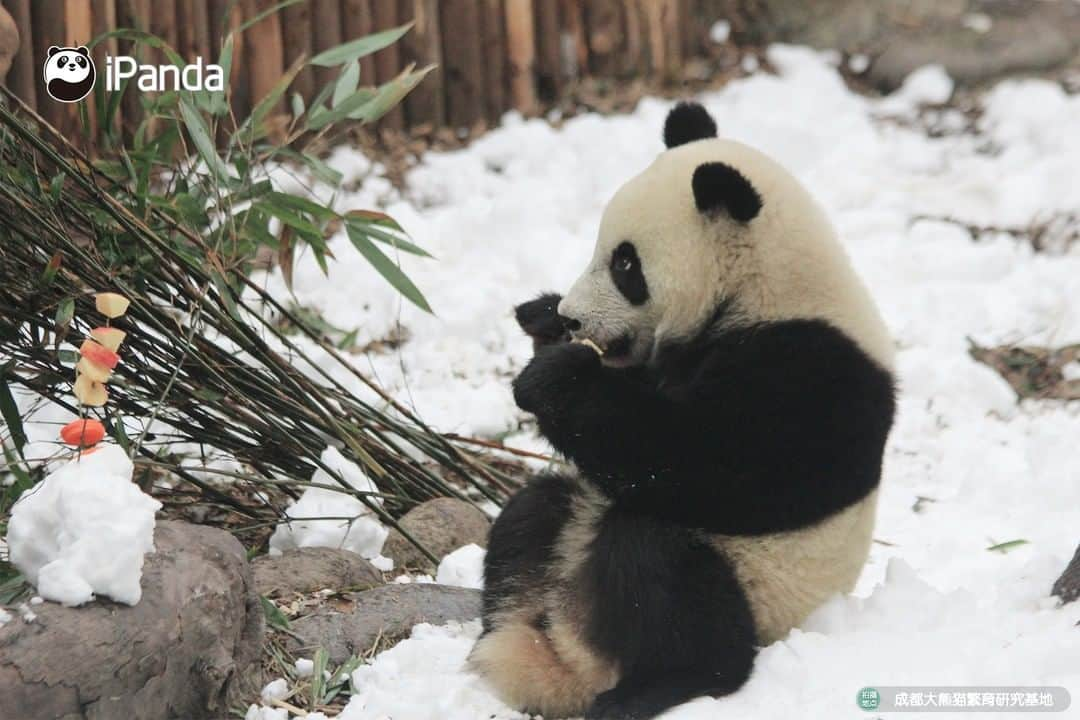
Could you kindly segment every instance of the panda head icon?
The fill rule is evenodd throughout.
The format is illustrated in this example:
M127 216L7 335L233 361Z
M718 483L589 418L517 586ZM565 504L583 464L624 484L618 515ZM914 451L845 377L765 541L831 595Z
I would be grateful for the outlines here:
M59 101L69 103L76 102L86 97L93 88L96 77L95 66L85 46L75 47L66 47L50 46L43 70L44 81L49 95Z

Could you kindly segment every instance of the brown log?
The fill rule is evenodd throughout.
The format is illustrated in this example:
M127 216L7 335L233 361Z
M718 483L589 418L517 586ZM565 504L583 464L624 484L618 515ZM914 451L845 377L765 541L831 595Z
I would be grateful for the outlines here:
M537 97L534 73L535 49L532 0L505 0L506 33L509 63L509 73L512 105L515 109L526 115L534 115L537 111Z
M482 55L484 67L485 112L490 124L497 124L502 115L508 108L507 81L506 73L507 57L504 13L501 0L482 0L481 9L481 31Z
M593 74L604 77L611 77L618 74L620 55L624 42L620 3L619 0L592 0L585 5L585 16L589 53L589 71Z
M405 99L405 110L410 126L428 125L434 127L441 127L445 123L443 77L444 68L438 0L399 0L399 18L401 22L414 21L414 26L402 39L402 61L406 63L415 62L419 68L434 64L437 68L428 74ZM475 43L480 41L481 33L478 29L472 32Z
M339 0L310 0L311 7L312 53L315 54L342 44L342 30L341 7ZM335 82L340 72L338 67L314 67L314 81L316 89L322 89L326 84Z
M178 28L178 52L189 62L194 62L196 58L202 58L203 65L215 62L216 58L211 56L210 34L208 8L206 0L178 0L176 10L176 20Z
M282 9L282 20L284 64L287 68L301 55L309 58L314 55L313 49L312 10L310 3L302 2ZM299 93L306 101L312 99L316 93L315 86L315 75L310 67L305 67L295 78L292 85L292 90Z
M483 72L478 34L479 22L479 6L477 0L444 0L441 4L441 22L444 33L444 79L446 91L447 118L450 126L471 128L484 118L483 95Z
M92 35L96 37L117 27L116 0L92 0L91 6L92 18ZM105 82L106 60L107 55L115 56L118 52L118 43L115 38L111 38L99 44L91 51L95 62L98 74L98 82ZM121 118L118 112L113 120L113 130L118 132L121 128Z
M564 77L561 65L561 44L559 10L559 3L548 0L542 0L534 4L537 61L536 65L538 94L543 101L548 103L559 100L562 92Z
M176 0L154 0L151 5L149 16L149 31L154 35L160 38L171 47L175 49L178 45L178 31L176 13ZM164 51L152 50L147 54L153 58L153 62L162 63L168 62Z
M283 43L280 13L271 13L244 32L247 47L245 67L247 71L250 90L250 100L252 107L267 95L281 77L284 71ZM244 0L244 16L248 19L276 4L273 0ZM281 102L270 113L281 111Z
M653 74L661 77L665 71L667 54L663 21L665 0L639 0L648 35L649 66Z
M64 0L64 42L66 46L77 47L87 45L93 38L93 27L90 0ZM92 139L96 134L96 115L92 92L85 100L78 104L66 105L63 120L63 129L70 135L81 135L82 127L78 105L84 105L86 109L87 125L85 129ZM97 82L105 83L105 65L96 65Z
M381 84L390 81L400 73L403 64L401 60L399 43L396 43L374 54L377 83ZM401 24L398 15L397 0L372 0L373 22L375 32L386 30ZM405 123L404 112L402 106L398 105L385 115L380 122L381 127L397 130L403 129Z
M373 11L370 0L343 0L342 8L344 33L343 41L350 41L372 34L374 27ZM360 85L369 86L377 84L374 56L369 55L360 59Z
M683 57L682 48L681 16L682 12L680 0L662 0L662 20L665 39L664 74L665 79L675 79L681 70Z
M13 92L31 107L36 109L38 105L37 98L38 84L40 80L33 39L35 27L31 19L31 0L6 0L4 4L11 14L20 35L20 46L14 57L12 66L7 77L7 85Z
M620 71L628 77L639 77L648 73L649 69L648 32L645 14L638 0L631 0L623 4L623 24L625 36L624 49L620 66Z
M584 15L584 0L560 0L560 15L561 33L570 38L570 48L562 48L562 66L568 79L576 79L588 72L589 54ZM628 0L632 5L636 0Z
M36 75L36 82L41 83L41 65L48 56L48 48L52 45L62 45L66 40L63 32L65 5L64 0L35 0L32 4L32 28L37 29L28 40L32 42L33 55L37 62ZM38 111L45 120L60 129L64 129L65 104L53 100L44 90L44 85L40 85Z
M116 0L116 17L117 27L133 29L148 30L150 21L150 0ZM129 141L142 120L143 114L140 94L130 81L121 102L120 118L125 140ZM139 57L146 61L152 56L143 48L130 40L121 40L117 42L119 54Z

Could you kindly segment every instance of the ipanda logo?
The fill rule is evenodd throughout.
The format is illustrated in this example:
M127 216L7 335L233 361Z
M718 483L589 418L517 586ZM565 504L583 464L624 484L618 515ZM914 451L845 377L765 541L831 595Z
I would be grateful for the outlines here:
M133 78L138 90L148 92L161 92L169 90L210 91L220 91L224 89L224 73L220 65L212 64L204 65L201 57L182 68L172 65L139 64L134 57L127 56L106 56L106 89L110 91L119 90L123 81ZM93 89L96 79L96 67L85 46L73 47L50 46L43 70L43 76L48 94L56 100L67 103L77 102L85 98Z

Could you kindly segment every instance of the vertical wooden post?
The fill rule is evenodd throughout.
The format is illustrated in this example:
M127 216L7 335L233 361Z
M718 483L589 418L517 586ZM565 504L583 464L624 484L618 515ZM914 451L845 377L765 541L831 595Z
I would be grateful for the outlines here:
M13 19L20 36L20 46L15 56L7 78L7 84L13 92L31 107L36 109L38 105L39 64L34 49L34 36L37 32L31 17L31 0L7 0L5 4Z
M568 79L577 79L588 73L589 59L589 54L584 15L583 0L560 0L561 35L566 38L566 45L560 48L562 55L562 64ZM628 0L632 5L635 0Z
M309 58L314 55L312 41L313 37L311 7L309 2L302 2L282 9L282 20L284 64L288 68L301 54ZM313 99L315 92L315 76L311 68L304 68L293 81L292 89L301 94L306 101Z
M535 52L535 45L532 0L505 0L506 32L509 62L510 85L513 107L525 115L534 115L537 111L537 98L534 74Z
M316 54L342 43L342 28L341 7L338 0L310 0L311 7L312 53ZM327 84L335 81L341 71L335 67L314 67L314 82L316 87L320 89Z
M444 0L441 4L441 24L445 31L444 44L445 83L447 103L447 117L450 124L456 128L471 128L484 119L483 98L483 71L477 33L479 26L479 8L477 0Z
M650 66L654 74L659 77L664 75L667 54L663 21L663 6L666 0L638 0L642 5L642 13L648 33L648 43Z
M36 67L35 74L35 82L39 90L38 112L48 122L63 131L63 121L66 105L54 100L46 93L41 70L51 45L63 45L66 41L64 30L64 0L36 0L32 4L32 26L36 31L26 40L32 44Z
M502 0L482 0L481 11L481 29L482 55L484 67L485 112L490 124L496 125L507 108L506 75L506 64L507 60L504 16L502 4Z
M178 27L178 51L189 63L194 62L197 57L202 58L204 66L215 61L210 54L210 38L208 8L206 0L178 0L176 8L176 23Z
M245 31L248 49L245 65L249 80L250 94L250 103L252 107L265 97L284 73L284 63L280 13L272 13ZM244 17L248 19L274 5L274 0L246 0L244 4ZM279 112L281 107L280 103L270 112Z
M620 51L623 45L623 31L620 14L620 0L592 0L585 5L585 14L590 62L590 72L601 76L612 77L618 74Z
M547 102L557 101L561 97L564 77L561 60L561 42L559 12L559 3L548 0L542 0L534 5L536 16L534 20L537 40L537 82L538 92L542 101Z
M85 45L93 39L93 32L90 0L64 0L63 41L66 45L74 47ZM64 112L62 129L71 137L81 137L79 105L67 105ZM85 129L90 139L96 135L96 118L92 92L81 104L86 108L87 125ZM96 65L97 82L105 83L105 65Z
M377 83L381 84L391 80L402 70L402 65L399 45L396 43L374 54ZM372 8L373 12L374 30L381 31L389 29L400 24L398 16L397 0L373 0ZM400 104L383 116L380 122L381 127L397 130L403 129L405 123L404 112Z
M419 67L435 64L437 68L427 75L410 93L405 100L406 113L411 126L428 125L436 129L445 123L443 88L444 84L444 69L441 34L442 30L438 0L399 0L399 18L401 22L414 21L414 27L401 39L403 63L415 62ZM482 33L478 27L471 32L475 42L479 43Z
M351 41L372 33L374 26L373 12L370 0L343 0L342 8L344 32L343 41ZM377 75L373 56L369 55L360 59L360 85L365 86L374 86L377 82Z
M680 0L662 0L663 9L662 14L663 29L665 37L665 49L664 76L665 80L673 80L681 70L682 62L682 28Z

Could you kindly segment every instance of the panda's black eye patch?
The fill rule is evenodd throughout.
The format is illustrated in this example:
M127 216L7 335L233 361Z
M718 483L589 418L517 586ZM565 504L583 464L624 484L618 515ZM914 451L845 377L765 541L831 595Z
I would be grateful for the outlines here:
M61 66L65 65L67 63L67 59L66 56L61 55L58 60L58 65Z
M649 296L647 287L640 260L633 244L625 240L616 248L612 254L609 268L613 282L618 290L632 305L640 305L647 301Z
M86 67L87 62L85 58L79 57L76 60L78 65L81 67Z

